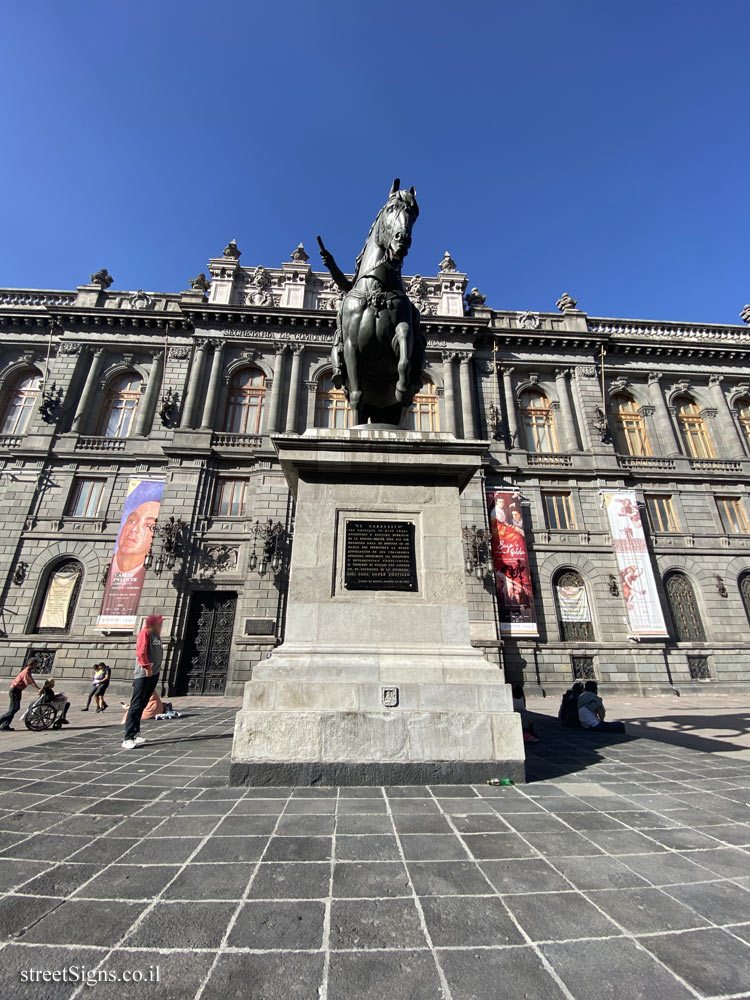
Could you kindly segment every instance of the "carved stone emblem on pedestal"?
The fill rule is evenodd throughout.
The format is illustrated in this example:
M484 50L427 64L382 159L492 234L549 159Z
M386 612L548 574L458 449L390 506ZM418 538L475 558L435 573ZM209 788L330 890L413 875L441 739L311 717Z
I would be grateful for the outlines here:
M398 706L399 702L399 688L395 686L382 687L381 693L383 706L387 708L394 708Z

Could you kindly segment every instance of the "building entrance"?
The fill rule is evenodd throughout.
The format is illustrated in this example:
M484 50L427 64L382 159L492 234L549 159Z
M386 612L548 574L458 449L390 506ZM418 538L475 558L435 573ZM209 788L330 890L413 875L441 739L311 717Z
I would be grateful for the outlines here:
M195 592L191 597L186 628L186 641L179 670L175 695L223 695L226 685L237 600L237 594L233 592Z

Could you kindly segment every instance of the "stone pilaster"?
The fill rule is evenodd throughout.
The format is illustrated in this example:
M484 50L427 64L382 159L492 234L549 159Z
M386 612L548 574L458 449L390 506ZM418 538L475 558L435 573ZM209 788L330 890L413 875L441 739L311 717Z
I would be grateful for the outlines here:
M472 375L471 363L473 358L469 352L463 352L459 354L460 366L459 370L463 435L464 439L473 439L476 435L473 409L473 400L471 379Z
M709 386L717 411L717 423L721 433L721 442L723 454L719 457L741 458L745 456L745 450L722 387L723 376L715 374L709 377Z
M502 371L507 424L507 446L512 449L518 445L518 423L515 394L514 394L512 373L515 370L511 367L505 367Z
M214 343L214 353L210 372L208 389L204 404L201 425L201 430L214 430L216 404L222 377L224 364L225 342L221 340Z
M164 363L164 356L163 351L157 351L154 355L145 391L138 410L134 432L136 436L144 436L150 433L152 426L156 403L162 382L162 375Z
M455 353L445 353L442 355L444 390L444 408L446 425L445 430L456 435L455 383L454 378L454 365Z
M287 408L285 429L287 433L296 433L298 429L297 426L297 418L299 406L299 399L301 383L302 357L304 349L301 345L293 348L289 395Z
M277 433L279 429L279 414L285 366L285 356L287 352L287 346L282 346L276 350L272 383L265 433Z
M208 340L199 340L196 345L189 377L188 388L181 424L182 428L191 428L195 426L201 393L203 388L203 378L206 353L208 346Z
M660 448L665 455L677 455L681 452L672 421L663 393L660 383L662 377L661 373L652 372L648 378L649 391L654 407L654 421L657 428Z
M102 347L94 351L91 363L80 399L73 418L71 429L74 433L82 434L87 430L87 423L94 403L100 370L105 351Z
M560 405L561 429L561 436L564 450L568 452L578 450L578 443L574 416L570 394L566 369L556 369L555 378Z

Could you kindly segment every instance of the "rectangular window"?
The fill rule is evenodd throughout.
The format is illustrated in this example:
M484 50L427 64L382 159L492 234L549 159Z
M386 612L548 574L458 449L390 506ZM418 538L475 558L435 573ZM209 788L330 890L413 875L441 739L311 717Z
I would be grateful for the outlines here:
M728 534L747 534L750 530L747 519L740 497L722 497L716 499L718 509L724 531Z
M225 516L238 517L244 515L247 495L248 481L243 479L229 479L225 478L217 480L212 511L213 516Z
M571 495L567 493L543 493L547 526L551 529L563 530L576 528L571 501Z
M67 516L92 518L97 516L99 512L105 481L98 479L75 479L66 512Z
M659 533L679 532L679 528L672 501L672 497L668 495L647 495L645 499L652 531Z

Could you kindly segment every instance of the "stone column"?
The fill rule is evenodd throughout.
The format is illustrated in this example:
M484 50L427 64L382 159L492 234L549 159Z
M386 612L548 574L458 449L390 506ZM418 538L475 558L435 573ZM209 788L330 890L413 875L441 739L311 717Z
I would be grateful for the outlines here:
M163 351L158 351L154 356L145 391L139 405L134 432L138 436L144 436L150 434L156 402L162 382L162 375L164 360Z
M654 419L659 435L659 442L665 455L679 455L681 451L669 411L660 385L661 373L652 372L648 377L649 392L655 409Z
M464 352L459 355L460 363L460 383L463 435L464 439L473 439L476 435L474 423L473 404L471 378L471 353Z
M315 427L316 408L318 381L315 380L305 381L307 392L307 399L304 430Z
M201 340L197 342L190 373L187 395L183 411L181 424L182 428L191 428L195 426L200 398L203 387L203 378L206 352L209 341Z
M512 374L514 370L512 367L506 367L502 369L507 425L508 448L518 447L518 424L516 400L513 388Z
M297 419L299 404L299 398L301 383L302 357L304 349L301 345L293 348L289 396L286 417L285 429L287 433L297 433Z
M445 430L456 435L455 389L454 382L454 371L453 362L456 354L451 353L445 353L442 355L443 369L444 393L444 407L446 423Z
M73 419L71 427L72 432L79 434L86 430L87 420L92 410L97 389L97 384L102 362L105 352L102 347L94 351L82 394L79 400Z
M215 341L214 353L210 372L209 383L202 414L201 430L214 430L216 404L221 383L224 363L225 341Z
M274 433L279 431L279 412L285 365L286 345L277 349L276 353L268 412L265 429L265 433Z
M720 431L723 449L727 457L734 458L743 458L747 456L745 450L722 387L723 375L714 374L709 377L709 385L715 404L717 412L717 421Z
M558 369L555 373L556 384L560 404L561 430L561 436L564 450L568 452L578 450L578 445L575 422L570 395L566 369Z

